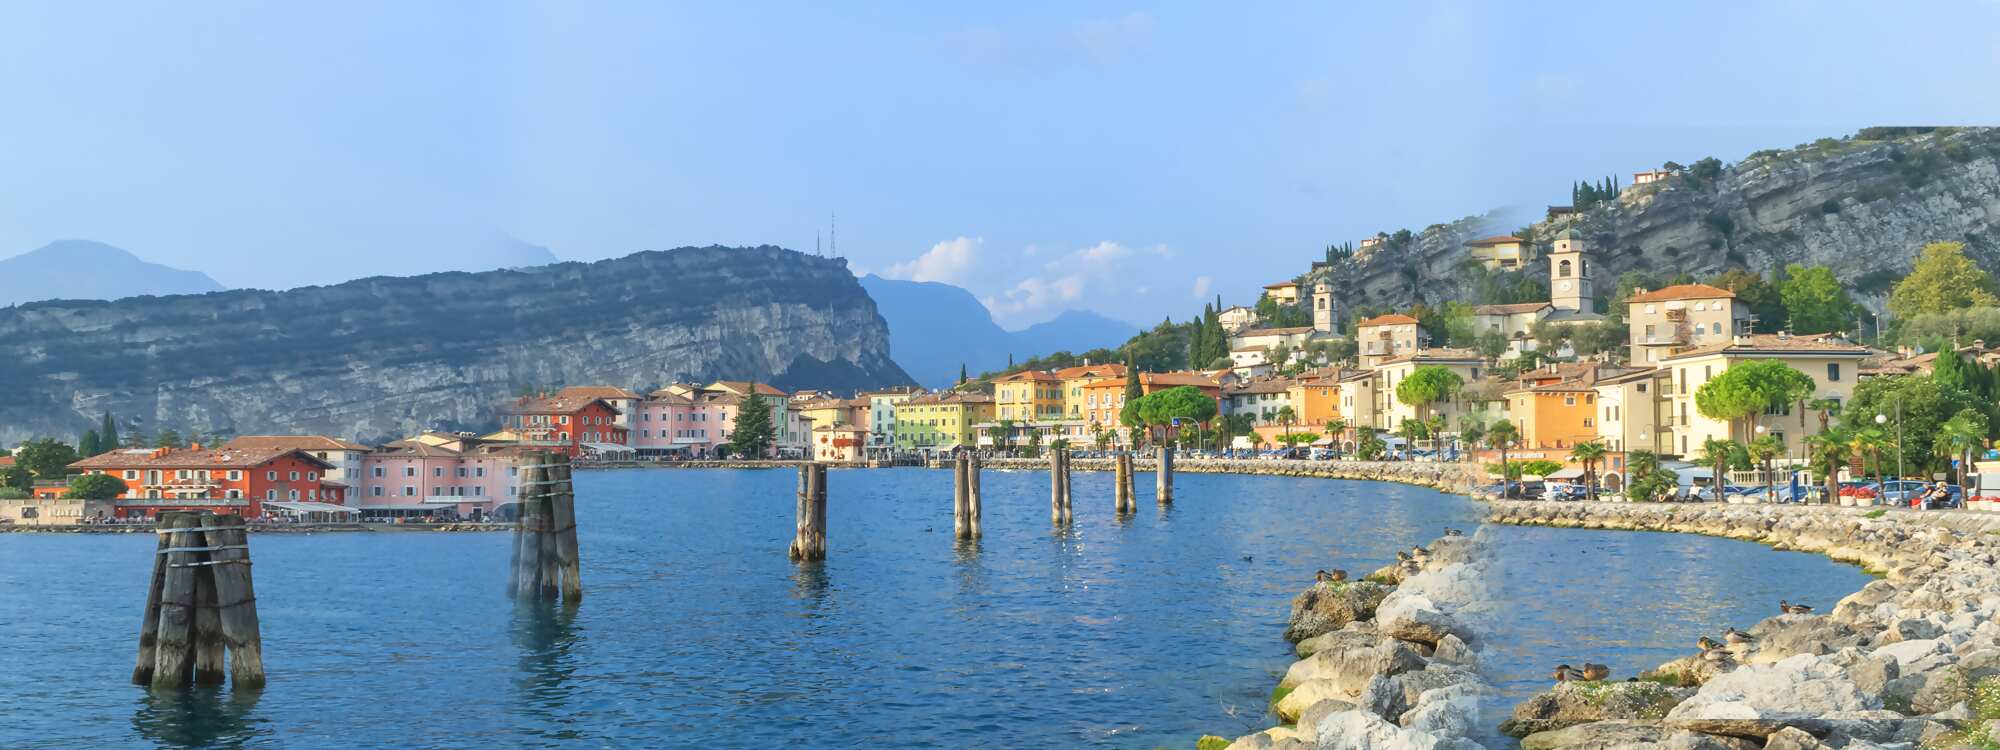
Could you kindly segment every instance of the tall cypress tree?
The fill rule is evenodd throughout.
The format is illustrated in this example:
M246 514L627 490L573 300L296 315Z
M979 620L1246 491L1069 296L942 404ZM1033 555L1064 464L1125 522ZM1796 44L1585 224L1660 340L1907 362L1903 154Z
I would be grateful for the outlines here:
M79 441L77 451L80 457L91 457L103 452L101 447L100 440L97 430L89 429L82 436Z
M105 412L99 432L100 444L100 453L114 449L121 446L118 430L114 416L109 412Z

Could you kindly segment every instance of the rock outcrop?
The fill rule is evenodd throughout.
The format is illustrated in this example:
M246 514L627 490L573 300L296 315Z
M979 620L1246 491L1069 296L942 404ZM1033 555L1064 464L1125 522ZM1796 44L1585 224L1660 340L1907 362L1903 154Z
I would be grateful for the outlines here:
M1625 271L1670 269L1707 277L1732 266L1762 271L1792 263L1827 266L1867 304L1879 308L1889 282L1910 270L1916 249L1931 241L1965 241L1970 254L1987 268L2000 262L2000 129L1983 127L1880 131L1753 154L1712 174L1682 173L1661 182L1627 188L1621 196L1577 215L1574 226L1593 250L1602 295L1612 292L1609 282ZM1336 289L1353 290L1342 302L1353 307L1403 308L1412 303L1473 299L1480 272L1468 267L1467 240L1516 231L1521 223L1483 217L1431 226L1394 248L1316 268L1313 275L1332 279ZM1546 261L1527 264L1523 274L1531 279L1546 279ZM1531 227L1539 237L1552 237L1561 227L1544 221Z
M470 429L493 425L499 401L536 387L605 382L634 388L677 380L754 379L775 384L843 389L906 383L910 380L891 360L886 325L843 261L772 248L708 247L644 253L593 263L565 263L522 270L384 277L279 292L248 290L100 302L50 301L0 309L0 390L0 443L44 435L75 436L110 411L148 432L166 428L207 433L307 432L365 439L399 436L423 428Z

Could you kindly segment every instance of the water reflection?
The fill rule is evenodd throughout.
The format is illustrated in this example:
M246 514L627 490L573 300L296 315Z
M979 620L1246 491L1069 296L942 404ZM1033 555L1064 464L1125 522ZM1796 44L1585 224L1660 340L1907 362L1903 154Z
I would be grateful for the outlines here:
M253 740L266 739L271 734L262 719L251 717L262 692L250 690L236 692L214 687L196 687L181 690L155 692L135 687L142 694L131 722L138 735L164 747L211 748L247 747Z
M807 617L811 618L820 616L820 610L826 606L830 587L830 579L824 560L798 561L793 567L791 577L793 581L793 592L795 597L808 603L804 611Z
M516 603L511 637L520 650L518 687L525 706L529 711L557 716L564 714L571 696L570 685L578 669L578 661L573 652L580 641L575 626L578 610L576 603L561 604L540 600L529 600Z

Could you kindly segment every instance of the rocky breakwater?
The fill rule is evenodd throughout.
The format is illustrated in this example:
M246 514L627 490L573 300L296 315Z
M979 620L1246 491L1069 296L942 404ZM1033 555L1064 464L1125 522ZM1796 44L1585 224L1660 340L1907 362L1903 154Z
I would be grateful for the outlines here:
M1503 727L1529 750L1657 746L1687 748L1990 748L2000 739L2000 625L1992 621L2000 607L2000 537L1994 536L1995 520L1961 513L1916 513L1792 507L1539 502L1494 504L1489 523L1699 533L1761 542L1782 549L1820 552L1882 572L1885 576L1829 607L1782 612L1738 632L1711 633L1689 654L1625 683L1565 682L1517 707Z
M1292 460L1190 459L1177 457L1173 465L1177 473L1216 473L1332 479L1383 481L1429 487L1447 491L1465 491L1478 479L1471 471L1470 464L1433 462L1330 461ZM1047 470L1048 459L990 459L984 464L989 468L1006 469ZM1070 465L1073 471L1112 471L1112 460L1078 458ZM1158 470L1153 459L1136 458L1134 471L1149 472ZM1150 486L1150 482L1139 482L1143 486Z
M1480 641L1474 627L1477 607L1490 600L1485 587L1486 564L1480 543L1467 536L1448 536L1404 554L1408 558L1358 580L1345 580L1344 573L1325 576L1295 598L1285 638L1295 643L1299 660L1290 666L1273 694L1273 712L1285 724L1237 739L1227 746L1235 750L1269 749L1436 748L1480 748L1467 737L1483 724L1480 709L1490 690L1478 671Z

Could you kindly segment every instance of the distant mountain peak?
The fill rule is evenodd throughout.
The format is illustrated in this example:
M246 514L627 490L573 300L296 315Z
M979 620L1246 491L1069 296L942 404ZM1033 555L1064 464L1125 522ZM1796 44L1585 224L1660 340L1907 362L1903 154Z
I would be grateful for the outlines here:
M85 239L62 239L13 257L0 260L0 306L50 299L114 299L145 295L160 296L221 291L226 288L206 274L145 261L127 250L101 242Z
M943 387L955 382L961 365L973 373L1003 369L1011 361L1065 350L1079 352L1094 348L1119 346L1140 330L1135 326L1089 311L1068 309L1049 320L1018 331L1007 331L994 322L989 311L971 292L949 283L894 280L870 274L860 280L889 326L891 357L924 386Z

